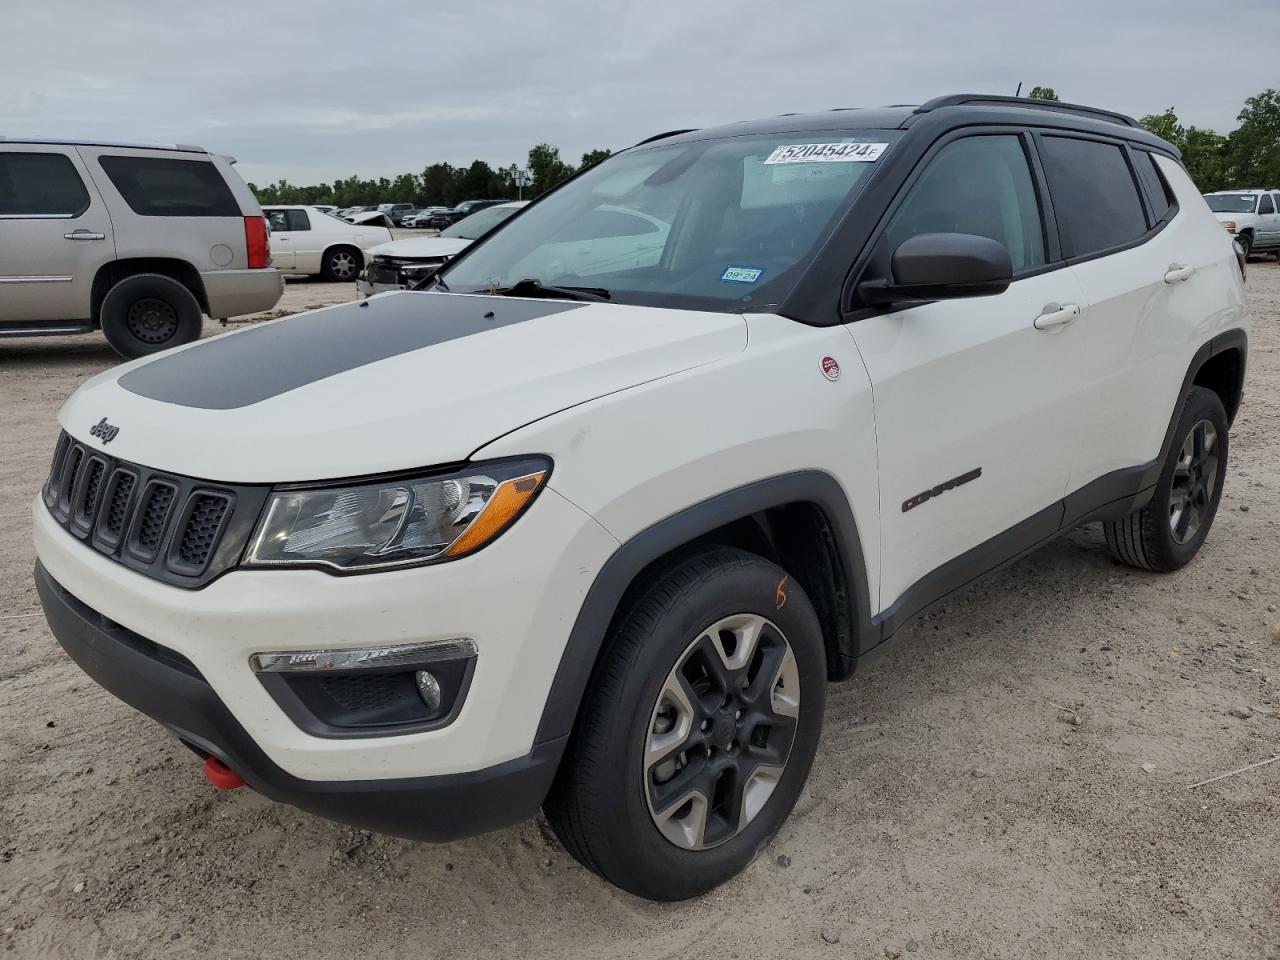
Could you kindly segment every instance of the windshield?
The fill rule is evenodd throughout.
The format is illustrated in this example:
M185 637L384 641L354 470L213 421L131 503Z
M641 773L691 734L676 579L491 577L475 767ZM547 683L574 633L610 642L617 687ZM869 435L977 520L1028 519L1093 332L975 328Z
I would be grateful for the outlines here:
M730 311L769 309L783 300L881 152L902 135L895 131L860 130L846 133L829 131L737 137L649 147L623 152L577 177L451 264L442 275L449 291L466 293L507 289L529 278L546 286L589 287L619 302Z
M1223 194L1209 195L1205 197L1211 211L1218 213L1253 213L1257 200L1257 194L1247 193L1249 194Z
M467 217L450 227L440 232L439 237L474 240L513 215L520 208L510 207L489 207Z

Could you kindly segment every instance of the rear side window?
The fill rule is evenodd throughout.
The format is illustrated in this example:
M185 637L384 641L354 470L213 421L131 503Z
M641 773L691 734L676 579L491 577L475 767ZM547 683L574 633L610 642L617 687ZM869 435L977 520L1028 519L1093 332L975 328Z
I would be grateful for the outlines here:
M23 217L77 217L90 206L90 197L74 165L66 156L56 153L34 153L0 152L0 216Z
M1275 206L1273 201L1271 195L1267 194L1262 197L1259 207L1259 214L1270 214L1275 213Z
M131 209L141 216L176 217L241 217L239 205L212 161L176 159L158 157L104 156L99 157L99 163Z
M1086 256L1130 243L1142 236L1148 228L1139 193L1123 149L1115 144L1055 136L1044 136L1041 141L1045 169L1053 199L1054 209L1064 234L1064 242L1070 257Z
M1171 194L1157 165L1153 154L1142 152L1134 153L1136 170L1148 196L1152 209L1153 223L1163 220L1172 206Z
M997 240L1009 250L1015 273L1044 265L1046 259L1040 209L1030 169L1020 138L1013 135L974 136L948 144L933 158L894 215L886 232L890 252L915 235L930 233L965 233Z

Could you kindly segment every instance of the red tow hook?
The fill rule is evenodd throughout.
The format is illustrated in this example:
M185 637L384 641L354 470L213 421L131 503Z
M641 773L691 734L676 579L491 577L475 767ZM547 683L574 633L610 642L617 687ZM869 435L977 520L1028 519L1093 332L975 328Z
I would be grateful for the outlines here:
M214 756L208 756L205 761L203 767L203 773L206 780L214 787L223 790L231 790L246 786L246 781L237 773Z

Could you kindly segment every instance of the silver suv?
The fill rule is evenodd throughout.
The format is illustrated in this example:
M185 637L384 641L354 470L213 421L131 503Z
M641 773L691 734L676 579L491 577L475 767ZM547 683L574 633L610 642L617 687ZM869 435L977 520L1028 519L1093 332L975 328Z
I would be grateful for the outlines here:
M146 355L199 338L203 313L218 319L270 309L282 295L282 277L271 266L267 229L255 197L231 167L235 160L192 146L0 139L0 337L84 333L100 328L113 348L126 357Z

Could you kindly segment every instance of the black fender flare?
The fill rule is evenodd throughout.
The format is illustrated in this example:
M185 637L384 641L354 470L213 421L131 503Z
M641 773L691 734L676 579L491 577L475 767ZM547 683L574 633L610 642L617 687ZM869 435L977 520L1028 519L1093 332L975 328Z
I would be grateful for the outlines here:
M655 560L711 531L764 510L799 502L814 503L822 512L831 529L853 603L853 650L842 651L851 658L872 643L868 584L860 538L850 505L844 490L831 474L816 470L804 470L755 481L690 506L655 523L623 543L604 564L589 589L571 629L546 701L535 738L536 745L569 735L574 725L583 695L604 644L612 620L626 592L637 576Z

